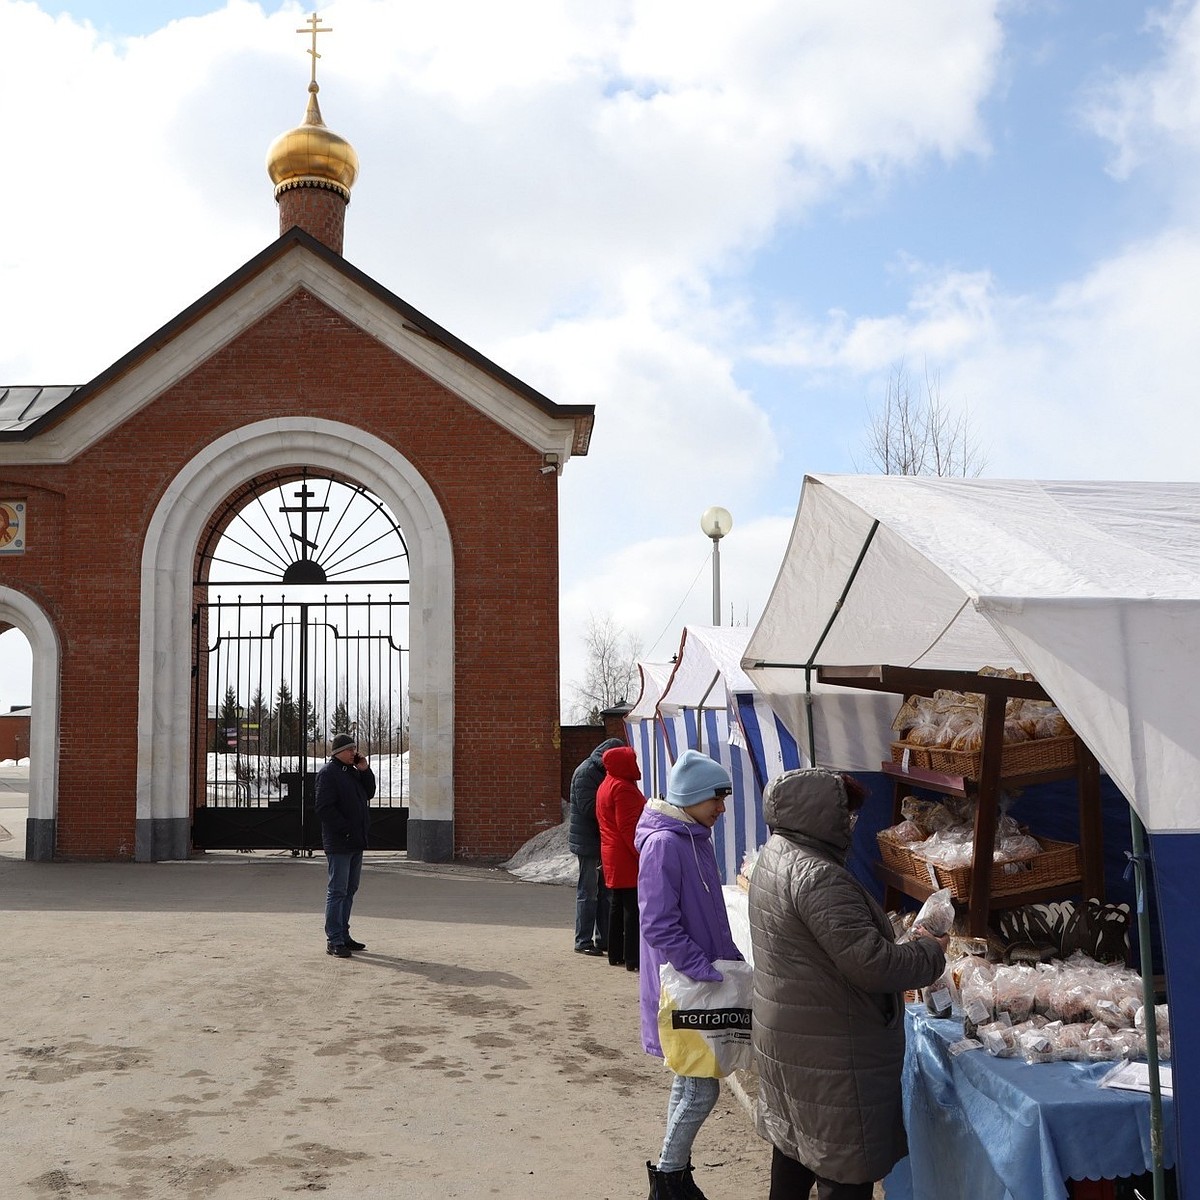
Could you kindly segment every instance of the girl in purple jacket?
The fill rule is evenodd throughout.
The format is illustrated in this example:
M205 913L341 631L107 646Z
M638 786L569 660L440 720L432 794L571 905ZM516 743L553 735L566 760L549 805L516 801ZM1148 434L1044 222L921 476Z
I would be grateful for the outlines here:
M665 962L695 980L719 981L723 976L712 966L716 959L743 959L731 936L711 837L712 829L725 810L725 798L733 791L730 776L720 764L695 750L685 750L670 772L666 800L648 800L636 828L635 844L639 852L638 884L641 952L640 998L642 1042L647 1053L663 1057L658 1035L659 967ZM695 1137L719 1097L718 1079L673 1075L663 1145L657 1166L647 1161L650 1186L649 1200L705 1200L692 1178L691 1150Z

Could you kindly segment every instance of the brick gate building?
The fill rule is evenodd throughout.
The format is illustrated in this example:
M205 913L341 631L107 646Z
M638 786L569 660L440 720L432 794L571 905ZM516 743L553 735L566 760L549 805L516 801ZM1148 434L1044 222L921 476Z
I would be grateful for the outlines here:
M366 489L386 505L405 534L410 561L408 850L426 861L507 856L535 832L560 820L557 477L572 455L587 453L594 408L555 404L448 333L342 257L343 219L357 167L353 149L322 125L313 80L305 122L276 141L269 156L282 230L277 240L89 383L65 388L0 387L0 500L21 522L0 560L0 629L19 627L31 643L33 664L27 857L159 860L191 854L194 729L208 718L194 696L193 632L200 554L227 502L260 479L317 471Z

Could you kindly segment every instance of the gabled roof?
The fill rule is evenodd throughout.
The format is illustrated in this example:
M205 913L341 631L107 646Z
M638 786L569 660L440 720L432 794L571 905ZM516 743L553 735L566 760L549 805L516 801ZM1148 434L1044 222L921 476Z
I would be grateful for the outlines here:
M0 437L8 440L5 435L21 434L53 411L79 389L77 385L55 386L32 386L0 387Z
M498 366L297 226L286 233L90 381L80 386L0 388L0 462L13 460L4 443L35 443L47 456L35 453L33 461L65 461L175 382L293 292L305 287L360 327L536 447L559 454L559 462L587 451L594 419L594 405L559 405ZM72 437L52 437L74 415L83 411L94 395L128 384L129 407L105 401L106 418ZM523 402L528 414L509 412L513 398ZM172 349L171 362L154 363ZM25 450L20 461L32 461Z

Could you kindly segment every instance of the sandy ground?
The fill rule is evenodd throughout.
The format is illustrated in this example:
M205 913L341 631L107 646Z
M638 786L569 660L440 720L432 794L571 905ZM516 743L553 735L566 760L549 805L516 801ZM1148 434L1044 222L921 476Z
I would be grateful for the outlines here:
M0 1130L5 1197L215 1198L268 1200L318 1192L339 1199L397 1197L621 1198L646 1196L644 1161L658 1153L669 1075L638 1048L635 975L572 952L573 889L519 881L499 870L409 863L400 856L377 856L365 870L353 931L371 949L347 962L326 956L322 931L324 861L269 854L217 855L187 863L124 865L23 862L13 838L1 858ZM711 1200L766 1196L769 1154L728 1086L696 1145L697 1177ZM0 824L12 830L11 799L0 795Z
M370 949L347 961L326 956L323 935L324 860L271 853L215 854L180 864L25 863L25 771L0 765L0 1164L0 1197L11 1198L109 1197L118 1200L279 1200L315 1192L336 1200L429 1197L619 1200L647 1196L645 1160L658 1156L670 1075L639 1048L635 975L572 951L574 888L524 881L498 869L411 863L402 855L369 855L352 930ZM747 1200L769 1191L769 1147L757 1138L748 1112L755 1079L749 1073L727 1083L694 1148L697 1178L710 1200Z

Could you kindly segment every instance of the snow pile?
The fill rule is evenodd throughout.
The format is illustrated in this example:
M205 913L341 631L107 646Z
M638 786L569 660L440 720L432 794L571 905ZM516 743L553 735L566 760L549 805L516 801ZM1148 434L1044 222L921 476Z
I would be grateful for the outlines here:
M578 877L578 859L568 848L567 839L568 822L564 822L558 825L542 831L529 840L507 861L500 867L519 879L529 882L552 884L576 884Z

